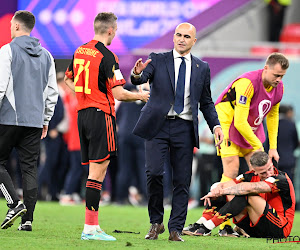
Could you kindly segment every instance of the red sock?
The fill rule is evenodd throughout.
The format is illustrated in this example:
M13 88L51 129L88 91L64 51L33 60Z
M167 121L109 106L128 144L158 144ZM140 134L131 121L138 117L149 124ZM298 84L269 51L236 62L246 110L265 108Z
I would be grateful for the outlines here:
M97 225L99 224L98 219L98 211L94 211L90 210L86 207L85 216L85 224L90 225Z
M88 179L86 183L86 205L85 220L85 224L90 225L97 225L99 224L98 219L98 213L99 203L101 195L102 182L96 181L97 180Z
M228 213L224 215L222 215L217 212L213 218L211 219L214 224L216 227L224 222L228 219L228 217L232 215L233 214Z
M207 220L208 220L212 219L217 212L216 209L218 207L210 207L212 208L208 208L203 211L202 217L203 217Z

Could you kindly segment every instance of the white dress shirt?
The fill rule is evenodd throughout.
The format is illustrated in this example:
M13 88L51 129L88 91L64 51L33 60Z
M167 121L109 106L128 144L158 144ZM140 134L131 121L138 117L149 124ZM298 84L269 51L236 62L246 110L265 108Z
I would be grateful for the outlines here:
M174 105L171 106L171 108L168 113L168 116L172 116L175 115L180 117L181 119L188 120L192 121L192 111L190 103L190 89L191 69L191 55L189 52L188 54L184 56L186 65L185 85L184 100L184 108L182 112L178 115L174 110ZM181 57L182 57L174 48L173 51L174 62L175 80L175 92L176 90L178 76L180 65L182 61Z

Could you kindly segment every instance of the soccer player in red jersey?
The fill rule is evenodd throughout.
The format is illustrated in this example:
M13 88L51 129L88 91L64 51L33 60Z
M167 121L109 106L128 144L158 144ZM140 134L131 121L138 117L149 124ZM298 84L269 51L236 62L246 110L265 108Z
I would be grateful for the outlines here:
M86 184L86 202L85 223L81 238L83 240L105 240L109 241L116 240L113 236L108 235L100 228L98 220L98 211L102 184L111 158L115 156L117 151L114 98L120 101L133 101L140 100L147 102L149 95L149 91L143 91L136 93L128 91L123 88L125 81L119 68L118 57L106 47L111 44L117 30L117 17L112 13L107 13L103 12L98 14L94 21L94 26L95 36L91 41L79 47L75 52L72 61L67 70L65 76L65 82L71 89L75 91L78 102L78 126L80 139L81 149L82 164L89 164L89 175Z
M295 211L295 194L292 182L286 173L280 171L274 166L270 157L265 152L259 151L253 154L250 159L250 163L253 168L253 170L240 175L234 180L216 185L207 195L203 197L207 206L202 215L199 221L200 226L194 234L198 236L206 236L211 234L211 230L225 221L233 217L233 221L237 226L237 232L241 232L245 236L264 238L270 237L281 238L288 237L291 231L293 223ZM229 201L226 204L226 196Z

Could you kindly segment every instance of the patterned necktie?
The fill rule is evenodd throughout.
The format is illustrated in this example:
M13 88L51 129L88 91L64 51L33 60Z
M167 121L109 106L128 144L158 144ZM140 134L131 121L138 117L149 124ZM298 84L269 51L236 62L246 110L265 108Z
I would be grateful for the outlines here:
M183 111L184 105L184 96L185 84L185 80L186 66L185 59L184 57L180 57L182 60L179 70L179 74L178 75L176 91L174 107L174 111L178 114L179 114Z

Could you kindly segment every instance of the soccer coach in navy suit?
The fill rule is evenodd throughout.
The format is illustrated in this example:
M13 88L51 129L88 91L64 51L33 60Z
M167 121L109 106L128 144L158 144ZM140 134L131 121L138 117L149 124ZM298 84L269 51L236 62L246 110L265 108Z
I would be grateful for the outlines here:
M140 58L134 66L131 77L132 83L136 85L150 81L150 99L142 110L138 121L133 132L137 135L145 139L148 206L151 227L145 239L157 239L159 234L164 232L163 217L164 213L163 200L163 168L167 153L169 154L172 168L173 193L171 214L168 225L170 234L169 241L184 241L180 236L186 219L192 169L193 147L199 147L198 128L198 109L202 112L205 119L218 141L216 146L220 145L223 135L211 95L210 86L210 70L208 64L191 55L190 51L196 40L196 28L191 23L181 23L176 28L173 40L174 50L164 53L151 53L148 60L144 64Z

